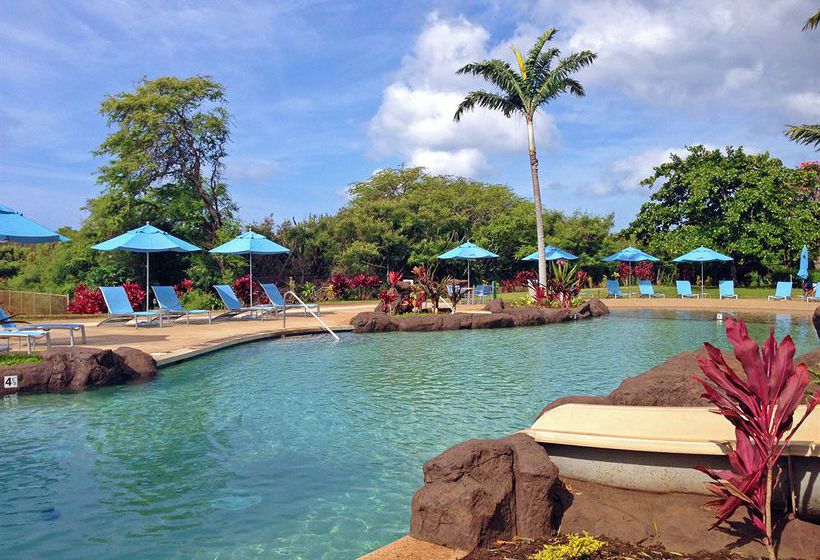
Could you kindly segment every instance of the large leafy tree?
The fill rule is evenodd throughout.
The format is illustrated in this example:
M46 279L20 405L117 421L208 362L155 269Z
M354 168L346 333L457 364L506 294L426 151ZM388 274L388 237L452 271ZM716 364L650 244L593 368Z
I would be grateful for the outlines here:
M585 95L583 86L573 75L593 62L597 55L586 50L561 58L559 49L553 47L545 48L558 31L553 27L543 33L524 57L521 52L513 47L518 67L518 72L504 60L494 59L471 63L459 69L457 73L478 76L495 86L498 92L481 90L471 91L459 105L453 118L457 123L467 111L472 111L476 106L502 112L507 118L516 115L523 116L527 124L529 153L535 210L539 279L540 284L546 284L546 262L544 258L544 242L543 211L534 128L534 119L538 110L566 92L581 97Z
M816 150L820 150L820 124L805 124L801 125L788 125L785 134L793 141L810 146L814 146ZM816 29L820 24L820 8L816 13L808 19L803 28L804 31Z
M173 190L187 198L186 203L195 202L191 209L201 214L197 228L204 232L206 243L217 243L224 222L232 216L235 208L223 180L224 162L230 137L230 125L223 86L207 76L196 76L188 78L164 77L151 80L143 79L133 91L108 96L102 103L100 111L114 130L98 148L95 154L109 159L99 170L98 182L104 186L104 192L125 205L115 216L133 223L122 223L123 227L136 225L127 217L134 215L135 206L162 202L163 196L156 196L159 189ZM160 214L163 208L155 207L155 211Z
M652 190L649 202L645 203L625 233L646 245L653 254L668 259L701 245L708 246L732 256L737 280L747 280L752 272L763 278L772 273L787 274L795 269L802 244L807 244L814 255L820 247L820 205L814 197L812 185L818 180L816 174L809 170L791 169L768 154L746 154L741 147L709 150L702 146L693 146L683 158L672 153L670 161L654 168L654 173L642 181L642 185Z

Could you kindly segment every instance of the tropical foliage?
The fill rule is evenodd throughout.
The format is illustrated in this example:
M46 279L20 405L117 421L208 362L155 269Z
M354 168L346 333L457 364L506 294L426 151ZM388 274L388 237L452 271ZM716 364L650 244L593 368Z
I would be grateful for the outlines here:
M705 342L708 358L698 357L698 363L706 379L694 377L705 389L704 395L735 428L737 445L728 454L730 470L699 469L715 481L707 487L717 497L709 504L717 519L711 528L725 523L741 505L746 508L754 526L760 533L772 560L776 559L776 546L772 505L772 493L780 478L781 472L778 461L793 435L820 400L820 390L808 397L808 406L802 416L795 422L794 415L810 381L806 364L794 364L795 345L788 335L778 346L773 331L761 348L749 337L744 322L728 319L726 327L727 337L745 373L745 378L738 375L726 362L721 350Z
M651 190L650 201L644 204L624 234L647 247L651 254L667 260L702 245L715 248L734 257L734 262L726 265L725 276L746 284L754 277L772 279L771 274L792 274L801 248L805 242L813 255L820 249L820 231L815 225L820 222L820 206L815 198L820 175L809 169L797 170L786 167L781 161L767 154L747 154L742 148L708 149L703 146L693 146L682 156L671 154L671 160L654 168L654 172L642 181L642 185Z
M457 73L481 77L499 90L492 93L484 90L471 91L459 105L453 118L457 123L465 113L479 107L499 111L508 118L514 115L524 117L528 132L528 150L531 170L537 243L539 280L541 284L545 284L547 275L544 257L545 236L537 154L534 129L534 119L538 110L564 93L569 93L581 97L585 95L584 87L574 76L578 71L592 63L597 55L587 49L560 59L560 50L555 47L545 48L558 32L554 27L543 33L524 57L516 48L512 47L518 66L517 72L504 60L494 59L471 63L462 67Z

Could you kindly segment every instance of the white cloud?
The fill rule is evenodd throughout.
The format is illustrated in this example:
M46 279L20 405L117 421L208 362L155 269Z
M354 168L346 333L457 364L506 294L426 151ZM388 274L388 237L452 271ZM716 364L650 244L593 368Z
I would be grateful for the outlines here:
M788 95L785 100L787 105L793 112L797 116L803 118L816 119L820 118L820 92L802 92Z
M614 86L639 98L658 105L693 103L718 100L734 105L777 106L793 91L820 89L820 74L817 56L817 35L800 31L804 21L817 7L809 0L783 0L776 2L749 0L726 2L711 0L653 3L636 0L598 0L556 4L550 0L540 0L533 20L553 23L559 17L566 22L569 32L564 42L567 52L588 49L598 52L599 58L589 70L586 84L602 86Z
M422 165L436 172L470 176L489 169L487 155L493 153L526 152L526 128L523 121L515 117L509 119L497 112L481 110L465 115L459 123L453 122L453 114L468 90L488 86L454 72L468 62L494 57L498 47L489 44L490 35L485 29L462 18L441 20L434 12L429 18L415 44L412 54L405 58L395 80L385 88L381 104L368 129L375 153L381 156L397 154L414 165ZM541 114L536 124L538 149L549 149L557 143L557 130L550 114Z
M646 191L646 187L641 185L642 180L651 175L653 168L670 160L670 154L683 155L687 151L683 148L670 148L663 149L651 149L614 161L607 171L605 178L585 186L581 190L588 193L599 195L605 195L623 193L637 193Z

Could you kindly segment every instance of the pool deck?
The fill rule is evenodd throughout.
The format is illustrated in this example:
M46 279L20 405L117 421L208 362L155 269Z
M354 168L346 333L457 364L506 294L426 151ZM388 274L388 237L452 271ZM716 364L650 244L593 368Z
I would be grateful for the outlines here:
M282 319L235 319L216 321L209 325L200 319L194 319L189 326L181 320L161 328L156 325L136 328L130 325L97 325L101 318L76 320L86 325L87 339L85 346L112 349L123 346L134 347L150 354L163 366L228 347L253 341L305 334L325 332L313 317L294 311L289 312L285 329ZM625 298L616 300L608 299L604 302L612 309L670 309L775 313L786 313L805 316L809 321L817 304L800 301L770 301L759 299L742 299L736 300L659 298L655 299ZM328 306L322 309L322 319L335 331L351 330L350 321L357 313L374 309L374 303L351 303ZM54 345L67 345L67 336L59 331L52 331ZM479 312L483 305L459 305L458 312ZM69 320L60 320L57 322L76 322Z

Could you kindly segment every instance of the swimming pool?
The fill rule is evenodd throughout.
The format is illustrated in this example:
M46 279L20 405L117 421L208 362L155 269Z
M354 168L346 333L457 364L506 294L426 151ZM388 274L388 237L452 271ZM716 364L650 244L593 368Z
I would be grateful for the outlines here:
M634 375L704 341L723 342L723 327L709 313L636 311L580 322L516 329L364 335L347 334L335 345L325 337L307 337L249 344L169 367L153 383L64 395L39 395L5 401L0 411L0 558L177 558L242 559L249 558L330 559L354 558L407 532L412 492L421 484L421 463L451 445L471 437L496 437L527 426L546 402L568 394L606 394L626 376ZM791 332L801 353L817 345L808 321L784 316L756 318L774 324L779 338ZM753 336L761 340L769 328L762 321L748 325Z

